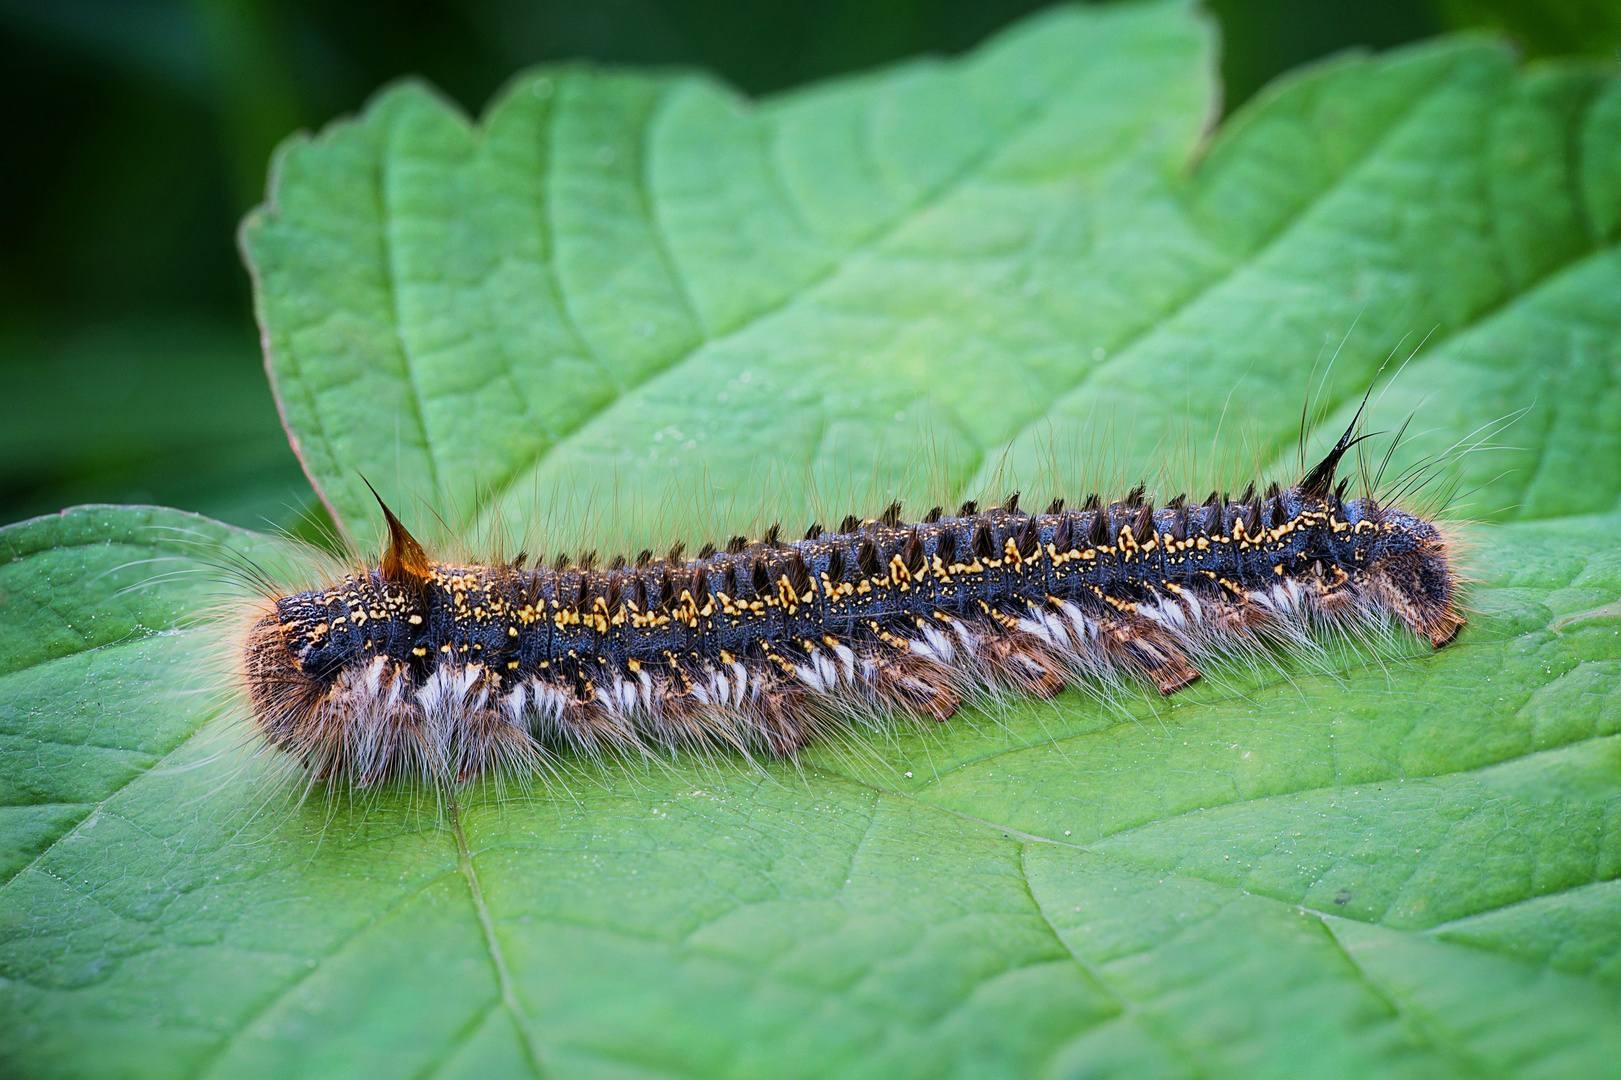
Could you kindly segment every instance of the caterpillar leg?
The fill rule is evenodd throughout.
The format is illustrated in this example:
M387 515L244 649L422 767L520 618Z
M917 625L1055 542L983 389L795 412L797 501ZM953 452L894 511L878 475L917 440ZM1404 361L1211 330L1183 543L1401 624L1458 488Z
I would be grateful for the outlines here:
M907 710L943 722L953 716L960 704L960 698L954 687L952 673L938 664L910 652L891 650L873 660L871 679L874 692L883 699L895 702Z

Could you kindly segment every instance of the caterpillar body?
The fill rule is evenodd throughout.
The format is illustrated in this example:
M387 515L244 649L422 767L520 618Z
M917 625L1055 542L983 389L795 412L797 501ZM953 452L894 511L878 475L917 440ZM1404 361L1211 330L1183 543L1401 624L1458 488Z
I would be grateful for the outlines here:
M610 562L458 564L433 561L385 504L390 541L381 562L314 590L272 597L253 623L238 653L254 724L269 745L297 757L318 780L364 784L402 777L445 783L537 769L559 748L591 755L691 748L789 756L821 734L899 717L945 721L967 697L1006 689L1049 698L1070 683L1145 682L1168 695L1194 682L1210 659L1325 628L1400 624L1440 649L1462 626L1450 539L1432 520L1369 497L1348 500L1336 467L1355 439L1350 430L1298 484L1191 502L1180 495L1157 509L1140 488L1107 505L1095 495L1071 509L1058 499L1037 514L1021 509L1016 495L997 507L964 506L905 521L898 502L874 519L847 518L833 531L814 526L790 542L774 527L756 541L736 536L723 548Z

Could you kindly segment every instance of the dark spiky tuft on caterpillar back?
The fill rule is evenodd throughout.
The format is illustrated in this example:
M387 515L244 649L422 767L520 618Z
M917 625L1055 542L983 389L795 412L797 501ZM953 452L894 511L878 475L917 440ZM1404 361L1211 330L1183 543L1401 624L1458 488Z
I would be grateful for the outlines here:
M820 734L897 717L948 719L966 696L1004 688L1048 698L1070 683L1146 682L1167 695L1193 683L1209 659L1328 626L1361 627L1393 620L1440 648L1461 628L1450 543L1432 521L1370 499L1346 500L1334 473L1355 439L1351 430L1292 488L1248 486L1236 500L1214 492L1199 504L1180 494L1158 509L1141 484L1113 504L1088 494L1075 509L1059 498L1038 515L1020 509L1017 492L989 510L967 501L953 517L937 507L908 523L897 501L873 519L845 518L836 533L814 526L790 543L775 524L756 543L737 535L687 561L683 545L600 564L596 553L484 565L434 562L385 505L389 546L377 565L319 589L277 597L249 632L240 657L253 716L264 739L328 781L366 784L401 776L450 783L484 774L534 771L559 747L586 754L719 747L787 756Z

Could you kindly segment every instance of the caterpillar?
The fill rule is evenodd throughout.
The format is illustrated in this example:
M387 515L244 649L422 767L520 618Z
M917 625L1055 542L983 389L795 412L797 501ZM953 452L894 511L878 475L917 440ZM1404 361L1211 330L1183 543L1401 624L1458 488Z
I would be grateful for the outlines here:
M559 748L586 754L720 748L789 758L821 734L896 718L946 721L966 698L1009 690L1048 699L1070 684L1145 683L1167 696L1191 685L1210 660L1326 628L1400 625L1440 649L1461 629L1453 540L1432 520L1368 496L1347 500L1347 480L1335 480L1340 460L1358 440L1355 421L1329 452L1294 485L1153 504L1142 485L1110 503L1093 494L1071 509L1061 499L1032 514L1013 496L990 508L967 502L952 515L937 507L909 522L896 502L875 518L847 517L832 531L813 524L798 540L784 540L779 526L686 556L683 547L599 564L594 555L531 566L524 555L498 563L435 562L378 496L389 539L381 560L317 589L269 597L238 648L253 726L269 746L294 756L318 781L366 785L403 777L448 784L539 769Z

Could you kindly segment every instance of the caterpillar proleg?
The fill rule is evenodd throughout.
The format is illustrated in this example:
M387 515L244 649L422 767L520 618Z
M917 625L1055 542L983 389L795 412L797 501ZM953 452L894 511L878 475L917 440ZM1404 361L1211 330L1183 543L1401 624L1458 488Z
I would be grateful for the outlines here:
M1141 485L1113 502L1091 495L1072 508L1059 499L1032 513L1014 495L998 506L937 507L910 521L896 502L876 517L808 527L799 539L785 539L778 527L688 556L680 546L598 565L594 556L530 566L524 556L497 563L435 562L379 497L390 538L381 560L319 588L270 598L241 645L240 664L255 727L269 745L294 756L322 780L363 785L400 777L443 783L535 770L555 748L588 754L722 748L788 757L820 735L894 717L943 722L976 693L1007 689L1047 699L1071 683L1143 682L1169 696L1201 678L1201 668L1224 655L1327 628L1398 624L1440 649L1461 627L1452 541L1432 520L1369 496L1348 499L1337 466L1356 439L1353 426L1295 485L1152 503Z

